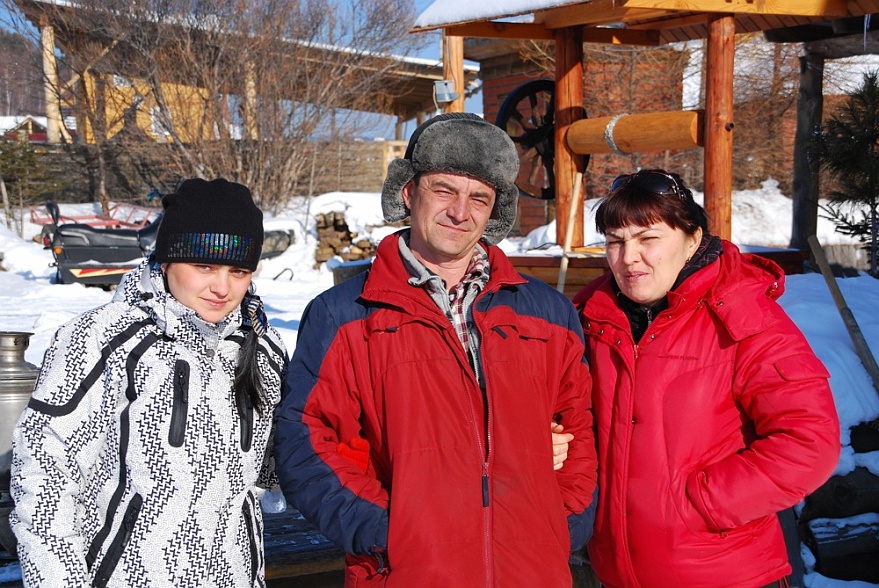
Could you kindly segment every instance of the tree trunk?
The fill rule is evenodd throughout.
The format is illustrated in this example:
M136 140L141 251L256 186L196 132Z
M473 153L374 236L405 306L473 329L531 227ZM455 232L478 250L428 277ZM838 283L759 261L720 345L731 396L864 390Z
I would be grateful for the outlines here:
M1 174L0 176L0 195L2 195L2 198L6 219L7 228L11 230L13 229L12 224L12 214L5 182Z
M875 199L871 203L871 237L870 274L875 278L879 278L879 272L877 262L877 253L879 253L879 215L877 215L877 203Z

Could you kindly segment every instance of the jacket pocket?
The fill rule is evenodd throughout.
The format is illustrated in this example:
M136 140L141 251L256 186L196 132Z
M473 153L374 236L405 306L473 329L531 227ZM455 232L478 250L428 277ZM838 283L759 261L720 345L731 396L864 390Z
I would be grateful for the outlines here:
M168 441L171 446L176 447L180 447L184 444L188 407L188 399L189 379L190 369L188 364L182 360L177 360L175 364L173 379L173 402Z
M830 374L827 369L817 356L811 353L800 353L777 360L774 365L781 378L789 382L801 381L805 380L821 378L830 379Z
M254 407L249 395L243 393L237 402L239 407L240 425L240 442L242 451L246 453L250 451L252 445L254 424Z
M247 537L250 557L250 565L251 585L255 585L257 580L259 570L261 565L260 558L261 550L257 540L257 534L262 535L262 529L258 528L256 517L254 513L254 509L259 507L251 503L252 498L252 494L248 493L242 505L242 516Z
M104 588L108 583L129 541L144 500L140 494L135 494L127 506L120 526L112 540L100 565L95 575L93 586L97 588Z
M695 471L688 475L684 474L679 476L672 480L669 490L671 494L670 500L677 514L678 518L686 527L690 532L698 534L703 533L716 533L710 529L708 522L707 522L693 503L695 497L691 497L687 490L687 481L689 475L698 476L699 472Z
M491 327L491 330L505 340L512 334L523 340L532 340L542 342L547 342L550 338L549 330L544 326L534 325L528 322L523 322L519 324L512 323L508 324L497 324Z

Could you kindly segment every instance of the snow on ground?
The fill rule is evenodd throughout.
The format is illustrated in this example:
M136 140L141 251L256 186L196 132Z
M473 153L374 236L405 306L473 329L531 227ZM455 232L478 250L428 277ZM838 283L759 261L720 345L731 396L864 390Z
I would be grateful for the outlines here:
M351 230L376 242L395 229L383 226L379 193L333 193L318 196L309 202L298 199L279 214L265 217L266 230L283 229L296 233L296 243L279 256L263 261L254 281L273 326L280 331L290 351L294 348L301 314L310 299L333 284L332 266L340 260L314 268L315 239L314 214L342 210ZM0 250L4 255L0 277L0 330L33 332L25 359L38 366L56 328L80 313L110 300L113 293L76 284L55 284L51 253L31 239L42 229L24 219L23 238L0 224ZM832 375L831 383L841 423L843 450L836 473L843 475L860 466L879 476L879 452L855 455L849 445L849 427L879 417L879 395L859 360L823 277L819 274L790 275L781 303L799 326ZM747 247L786 247L791 236L791 201L779 192L776 182L769 180L759 189L733 193L732 238L736 244ZM845 300L875 356L879 346L879 280L865 276L837 280ZM524 237L505 240L501 245L507 253L524 254L538 249L558 253L553 223ZM808 588L859 588L876 585L827 579L812 571L806 577ZM834 232L831 222L819 217L818 238L823 245L851 243L850 239ZM586 202L585 244L603 243L593 228L592 213L598 201ZM96 204L61 205L62 215L97 213ZM814 565L814 556L803 546L805 563ZM5 574L16 574L14 567L0 569L0 582Z

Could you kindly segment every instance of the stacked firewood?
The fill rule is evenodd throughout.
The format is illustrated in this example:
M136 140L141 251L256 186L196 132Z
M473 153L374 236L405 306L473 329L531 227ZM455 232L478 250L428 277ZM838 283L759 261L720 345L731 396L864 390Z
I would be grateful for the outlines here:
M866 454L879 451L879 420L860 424L850 429L851 445L856 466L847 474L833 476L820 488L807 498L799 519L801 533L815 558L815 570L825 577L843 580L879 583L879 500L879 477L862 464L871 463Z
M358 235L350 230L343 212L336 211L316 215L316 223L318 238L318 245L315 253L316 267L330 259L337 256L346 261L352 261L373 258L375 251L375 246L370 240L364 237L358 239Z

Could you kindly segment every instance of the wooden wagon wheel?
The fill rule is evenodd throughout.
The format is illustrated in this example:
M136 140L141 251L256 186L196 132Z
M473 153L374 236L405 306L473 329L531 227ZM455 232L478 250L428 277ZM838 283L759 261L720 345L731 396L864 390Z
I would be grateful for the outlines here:
M555 198L554 166L554 100L555 82L549 79L542 79L525 83L508 95L501 106L495 123L511 137L519 152L520 170L516 183L521 194L543 200L551 200ZM584 167L588 162L588 156L584 156Z

